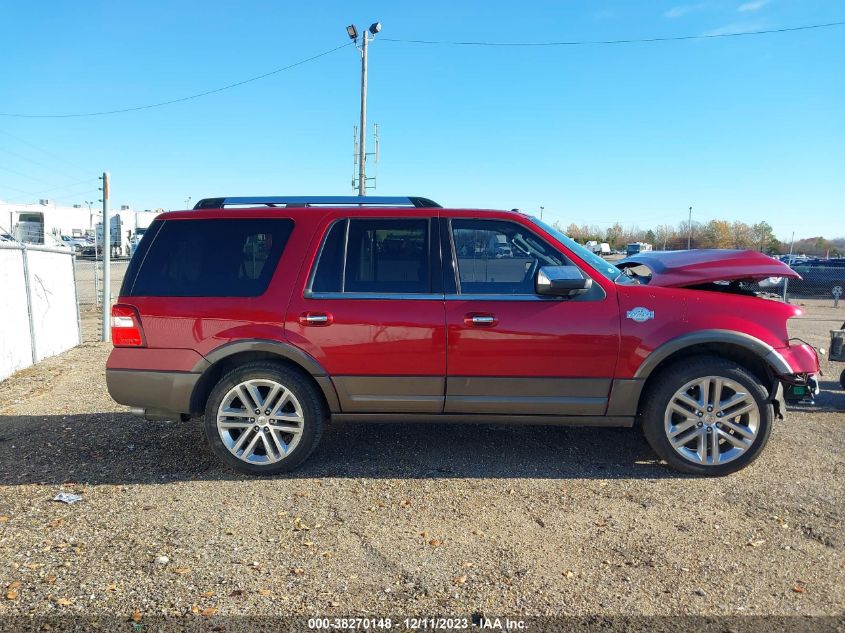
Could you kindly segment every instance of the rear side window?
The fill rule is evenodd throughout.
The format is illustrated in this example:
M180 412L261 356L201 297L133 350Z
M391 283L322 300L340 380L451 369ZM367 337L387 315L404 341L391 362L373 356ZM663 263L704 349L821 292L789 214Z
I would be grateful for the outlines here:
M164 220L153 234L145 235L141 243L147 247L135 254L120 294L130 296L239 297L260 296L267 287L293 228L293 221L289 219L232 219Z
M311 286L311 292L328 292L394 294L425 294L431 292L429 254L429 219L351 219L335 223L326 236Z

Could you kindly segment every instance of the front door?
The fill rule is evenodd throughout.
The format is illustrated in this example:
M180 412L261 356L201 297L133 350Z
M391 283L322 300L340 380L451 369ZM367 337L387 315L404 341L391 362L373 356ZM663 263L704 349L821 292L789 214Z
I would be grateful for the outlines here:
M584 416L605 414L619 348L620 324L613 284L596 284L597 273L582 265L582 272L595 280L589 293L566 299L538 296L534 291L534 275L539 267L549 265L575 265L574 261L521 223L503 219L489 220L454 218L444 223L456 276L454 292L446 295L447 345L447 378L445 413Z
M334 383L343 413L442 413L445 388L445 320L437 221L432 217L372 218L356 216L352 218L327 219L325 234L314 269L308 277L304 291L291 302L285 333L291 342L310 354L324 367Z

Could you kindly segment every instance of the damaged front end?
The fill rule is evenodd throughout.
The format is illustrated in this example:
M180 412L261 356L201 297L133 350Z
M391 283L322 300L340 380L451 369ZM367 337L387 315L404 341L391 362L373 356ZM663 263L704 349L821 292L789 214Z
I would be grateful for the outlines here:
M772 287L772 281L776 279L778 284L783 277L800 278L799 274L780 261L755 251L744 250L700 249L699 250L646 252L622 260L616 266L641 283L649 285L730 292L738 294L756 294L747 289L747 283L756 283L761 287Z

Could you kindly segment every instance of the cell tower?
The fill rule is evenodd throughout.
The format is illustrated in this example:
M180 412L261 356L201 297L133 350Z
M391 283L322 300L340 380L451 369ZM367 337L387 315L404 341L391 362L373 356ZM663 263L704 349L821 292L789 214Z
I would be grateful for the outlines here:
M373 129L373 143L374 151L365 153L365 162L368 157L373 157L373 161L376 167L374 176L365 176L366 182L366 189L376 189L376 183L378 171L379 153L379 124L374 124ZM359 176L360 171L358 167L359 155L359 142L358 125L353 126L353 173L351 183L353 190L358 190Z

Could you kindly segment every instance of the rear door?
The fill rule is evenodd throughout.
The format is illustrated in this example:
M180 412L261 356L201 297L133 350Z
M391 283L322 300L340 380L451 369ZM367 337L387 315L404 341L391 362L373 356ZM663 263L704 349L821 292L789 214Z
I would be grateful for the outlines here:
M541 265L579 265L574 259L526 225L513 219L486 219L454 217L442 222L447 239L443 247L452 251L452 262L445 280L451 286L446 293L447 347L448 368L445 413L533 415L605 415L619 349L620 325L614 286L584 265L581 272L593 278L592 290L570 300L534 294L534 275Z
M405 211L392 217L328 216L316 233L323 236L315 253L314 264L303 278L302 292L295 293L288 315L285 332L291 342L310 354L326 369L334 383L343 413L441 413L444 400L446 362L445 345L445 317L437 221L430 211Z

